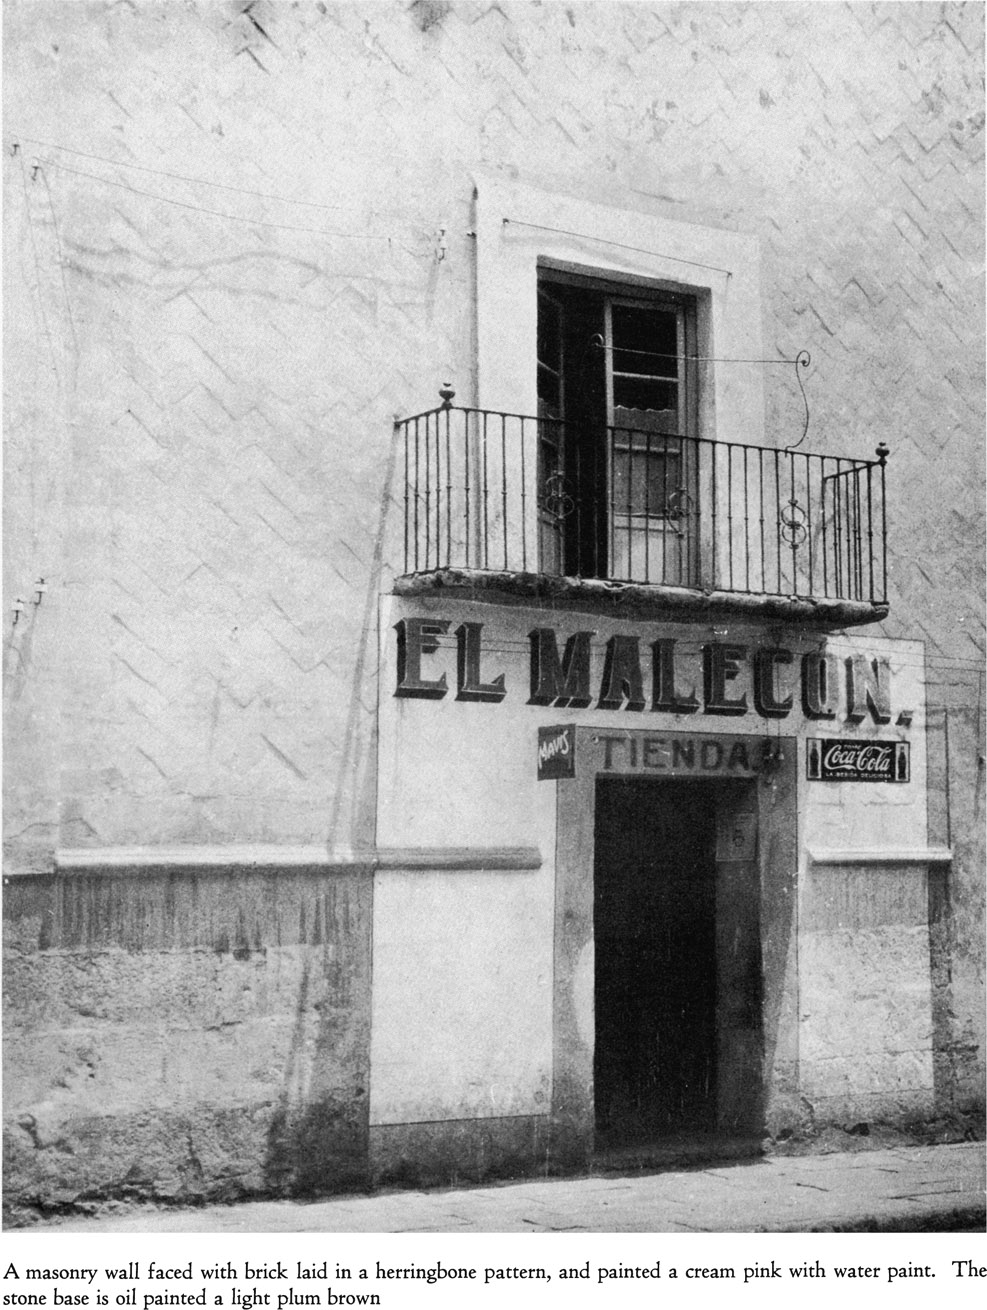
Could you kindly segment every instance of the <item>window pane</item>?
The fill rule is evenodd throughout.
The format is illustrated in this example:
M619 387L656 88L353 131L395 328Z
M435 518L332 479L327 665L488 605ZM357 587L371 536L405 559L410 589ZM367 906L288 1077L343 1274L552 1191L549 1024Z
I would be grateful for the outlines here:
M617 372L674 377L678 374L677 358L678 348L678 314L673 310L614 304L612 308L612 342L613 348L612 369Z
M613 383L615 408L642 411L677 410L678 398L678 387L676 383L649 379L642 379L614 376Z

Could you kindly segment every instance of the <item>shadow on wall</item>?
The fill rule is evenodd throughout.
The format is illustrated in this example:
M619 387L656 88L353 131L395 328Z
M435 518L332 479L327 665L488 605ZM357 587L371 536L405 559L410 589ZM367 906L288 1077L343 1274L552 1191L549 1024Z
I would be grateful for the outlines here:
M383 572L383 562L389 508L394 503L393 488L400 434L395 428L390 444L381 495L378 524L363 606L359 638L335 792L328 804L327 840L330 849L337 843L359 850L372 849L375 843L376 807L376 757L377 735L376 714L378 670L375 652L377 643L377 610Z
M349 979L340 978L341 966L326 967L313 987L314 960L311 955L305 960L298 992L294 1026L281 1095L268 1127L263 1175L268 1191L302 1196L367 1187L369 1128L368 1124L369 1022L361 1022L362 996L353 994ZM366 987L365 1009L369 1010L369 986ZM322 961L328 966L330 951L325 950Z
M306 953L294 1005L294 1025L279 1099L268 1129L264 1176L270 1191L309 1194L368 1186L369 1136L370 953L373 883L369 865L366 871L345 876L332 871L318 876L326 883L317 894L310 942L301 927L300 942ZM377 619L388 511L391 504L398 443L396 431L388 455L371 567L366 590L340 766L328 822L328 848L339 842L357 850L372 850L375 840L376 663ZM350 885L350 897L337 896L341 878Z

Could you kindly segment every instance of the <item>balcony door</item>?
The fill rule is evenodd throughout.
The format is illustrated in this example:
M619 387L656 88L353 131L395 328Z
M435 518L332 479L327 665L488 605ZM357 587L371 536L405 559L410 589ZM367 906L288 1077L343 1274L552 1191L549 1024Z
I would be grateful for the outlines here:
M567 575L685 586L694 585L698 571L698 461L695 434L694 315L688 299L618 292L572 275L551 276L540 281L538 324L539 446L538 495L542 571Z

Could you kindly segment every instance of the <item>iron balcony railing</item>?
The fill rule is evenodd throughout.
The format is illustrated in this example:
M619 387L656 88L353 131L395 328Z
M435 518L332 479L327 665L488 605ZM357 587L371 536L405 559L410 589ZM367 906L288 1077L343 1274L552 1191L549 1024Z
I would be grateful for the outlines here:
M886 604L887 585L885 468L888 448L879 445L875 461L721 442L673 433L616 426L598 426L446 405L397 423L404 466L404 574L417 575L452 569L535 574L690 588L699 591Z

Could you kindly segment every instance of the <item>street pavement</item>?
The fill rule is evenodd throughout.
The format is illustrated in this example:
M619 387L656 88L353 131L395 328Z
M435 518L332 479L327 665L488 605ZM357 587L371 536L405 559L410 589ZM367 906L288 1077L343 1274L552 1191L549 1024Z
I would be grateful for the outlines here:
M983 1231L985 1208L985 1145L979 1142L790 1157L773 1157L660 1173L522 1182L448 1190L392 1191L315 1201L263 1201L170 1210L146 1206L39 1224L27 1232L214 1233L397 1233L644 1232Z

